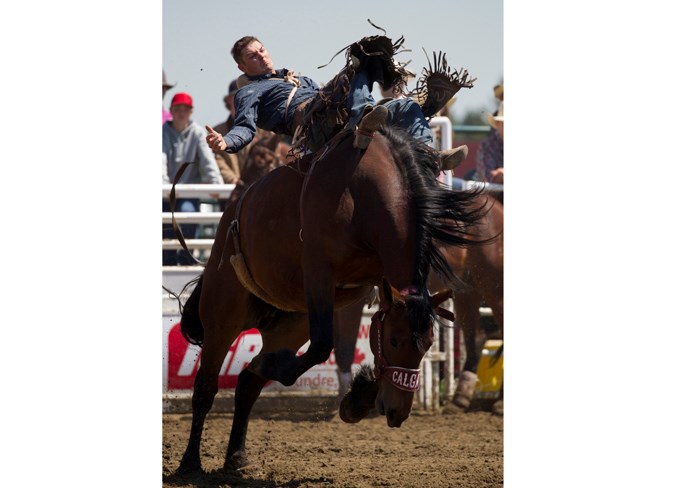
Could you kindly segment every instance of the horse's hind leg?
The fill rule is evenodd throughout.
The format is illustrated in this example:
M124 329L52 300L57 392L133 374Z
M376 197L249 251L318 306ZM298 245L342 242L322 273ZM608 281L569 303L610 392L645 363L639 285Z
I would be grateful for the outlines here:
M481 300L479 295L473 291L459 293L454 300L454 309L456 317L455 324L460 324L464 337L466 356L466 360L463 366L461 374L458 380L452 401L453 404L464 409L470 406L474 396L477 379L477 373L482 347L486 339L480 325L480 313L479 309Z
M201 469L200 454L200 446L202 433L206 416L212 406L214 398L218 390L218 374L229 348L239 332L246 316L248 299L245 292L241 293L234 292L229 295L222 295L216 291L225 289L209 281L206 273L200 305L200 315L204 329L204 339L200 364L195 380L192 401L192 421L189 441L179 467L179 472L183 473Z
M239 374L235 395L235 410L225 464L226 469L232 468L237 469L247 464L246 445L246 437L250 413L254 404L258 398L263 387L268 380L246 368ZM260 355L282 349L298 350L309 338L307 316L300 313L287 313L279 311L276 317L261 331L263 343Z
M225 469L237 469L247 464L247 459L245 446L248 423L251 410L255 402L258 398L263 387L268 380L244 368L238 377L237 386L235 392L235 410L227 453L225 463Z
M205 341L202 351L201 363L195 379L192 400L192 420L189 441L178 471L182 473L201 469L200 454L200 444L205 418L212 406L214 398L218 390L218 376L221 366L234 337L225 337L215 338L214 343L205 332Z

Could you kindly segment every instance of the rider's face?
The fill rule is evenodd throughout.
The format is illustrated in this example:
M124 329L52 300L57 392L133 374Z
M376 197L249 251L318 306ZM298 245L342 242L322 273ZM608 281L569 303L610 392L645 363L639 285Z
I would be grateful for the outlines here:
M241 55L242 63L238 65L239 69L249 76L256 76L264 74L272 73L274 70L273 64L269 54L265 47L259 41L253 41L243 49Z

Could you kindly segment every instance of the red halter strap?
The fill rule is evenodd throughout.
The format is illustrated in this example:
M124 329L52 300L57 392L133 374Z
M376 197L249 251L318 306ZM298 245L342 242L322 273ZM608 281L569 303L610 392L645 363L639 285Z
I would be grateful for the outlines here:
M420 369L412 369L389 365L383 354L383 326L388 310L380 309L372 318L372 327L376 326L377 330L377 340L378 348L376 361L375 376L377 379L383 377L396 387L404 391L415 392L419 389L420 383ZM401 295L408 295L417 292L413 287L409 287L400 292Z

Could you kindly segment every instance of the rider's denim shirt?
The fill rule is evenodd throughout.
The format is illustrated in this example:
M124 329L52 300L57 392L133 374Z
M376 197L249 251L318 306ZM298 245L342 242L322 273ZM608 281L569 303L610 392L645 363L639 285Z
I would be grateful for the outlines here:
M256 132L257 127L281 134L291 135L293 116L298 106L319 92L319 86L310 78L303 76L297 76L300 83L287 110L286 104L294 85L283 80L288 73L288 69L282 69L273 74L267 74L249 78L252 82L238 90L234 99L236 113L233 127L224 138L227 145L226 151L232 153L238 151L250 143Z

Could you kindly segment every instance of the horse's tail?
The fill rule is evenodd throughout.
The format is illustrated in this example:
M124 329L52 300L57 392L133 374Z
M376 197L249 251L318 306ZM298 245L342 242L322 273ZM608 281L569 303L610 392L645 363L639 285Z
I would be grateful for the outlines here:
M204 339L204 329L199 314L199 306L203 277L203 274L190 281L185 285L184 290L194 283L195 286L185 304L180 304L181 318L181 332L184 337L189 343L201 346Z

